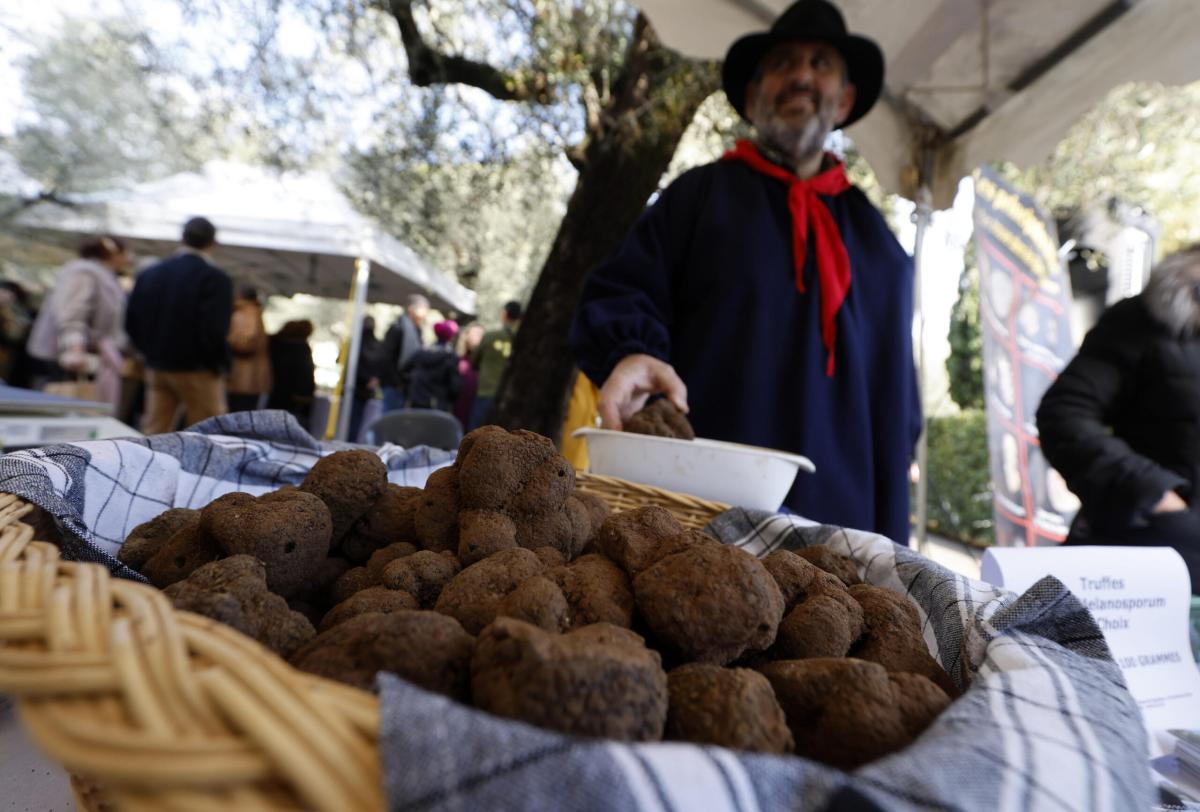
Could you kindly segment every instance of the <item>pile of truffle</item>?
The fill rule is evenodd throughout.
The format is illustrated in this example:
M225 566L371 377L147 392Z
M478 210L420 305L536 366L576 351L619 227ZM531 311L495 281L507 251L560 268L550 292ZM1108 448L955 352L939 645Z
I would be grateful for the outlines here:
M669 739L775 753L794 753L849 769L908 745L948 704L957 690L926 648L915 606L895 593L860 583L854 563L825 548L775 552L762 560L677 523L668 511L653 506L612 515L601 499L576 491L574 471L545 437L487 426L465 436L453 466L434 473L423 490L388 484L383 463L369 451L338 452L320 460L300 486L259 496L231 492L200 510L173 509L134 530L119 557L167 592L176 606L232 625L305 670L370 690L380 669L485 711L570 734L642 741Z

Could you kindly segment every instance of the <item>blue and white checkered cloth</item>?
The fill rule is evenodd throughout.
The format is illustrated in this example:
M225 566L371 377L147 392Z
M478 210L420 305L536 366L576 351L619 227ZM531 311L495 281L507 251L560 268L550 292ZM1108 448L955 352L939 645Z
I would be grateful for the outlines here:
M209 419L181 432L141 438L118 439L54 445L0 456L0 492L12 493L48 511L65 532L61 545L66 559L102 563L118 576L144 580L114 557L131 529L172 507L200 508L227 492L242 491L257 495L288 485L298 485L319 458L352 445L316 442L287 411L239 412ZM390 482L422 487L430 473L453 462L454 452L420 447L408 450L387 444L377 451L387 467Z

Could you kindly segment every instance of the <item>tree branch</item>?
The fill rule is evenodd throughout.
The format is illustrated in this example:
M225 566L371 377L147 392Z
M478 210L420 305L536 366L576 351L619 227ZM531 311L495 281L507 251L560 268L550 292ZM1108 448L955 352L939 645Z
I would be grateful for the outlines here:
M554 101L555 89L543 71L517 72L501 71L485 63L439 52L425 41L416 25L412 0L381 0L385 10L396 20L408 61L409 77L414 85L424 87L440 84L462 84L479 88L501 101L521 101L545 104Z
M5 222L26 210L43 203L50 202L66 207L73 207L77 205L74 201L60 196L54 189L40 192L36 195L31 197L21 197L10 207L0 212L0 222Z

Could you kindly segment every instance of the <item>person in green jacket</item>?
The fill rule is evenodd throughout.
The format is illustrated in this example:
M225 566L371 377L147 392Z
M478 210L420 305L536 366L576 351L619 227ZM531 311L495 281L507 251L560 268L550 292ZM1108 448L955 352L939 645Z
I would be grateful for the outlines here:
M472 356L471 364L478 372L478 390L471 410L469 431L482 425L490 410L512 350L513 339L522 315L522 305L516 301L508 301L500 312L501 327L486 333Z

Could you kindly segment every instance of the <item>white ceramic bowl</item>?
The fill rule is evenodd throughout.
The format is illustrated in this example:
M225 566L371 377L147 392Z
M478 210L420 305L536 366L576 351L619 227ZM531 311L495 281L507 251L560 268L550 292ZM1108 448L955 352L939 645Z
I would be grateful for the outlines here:
M813 473L816 467L806 457L776 450L707 439L684 440L593 428L580 428L572 436L586 438L590 472L620 478L727 504L763 510L777 510L790 489L798 471Z

